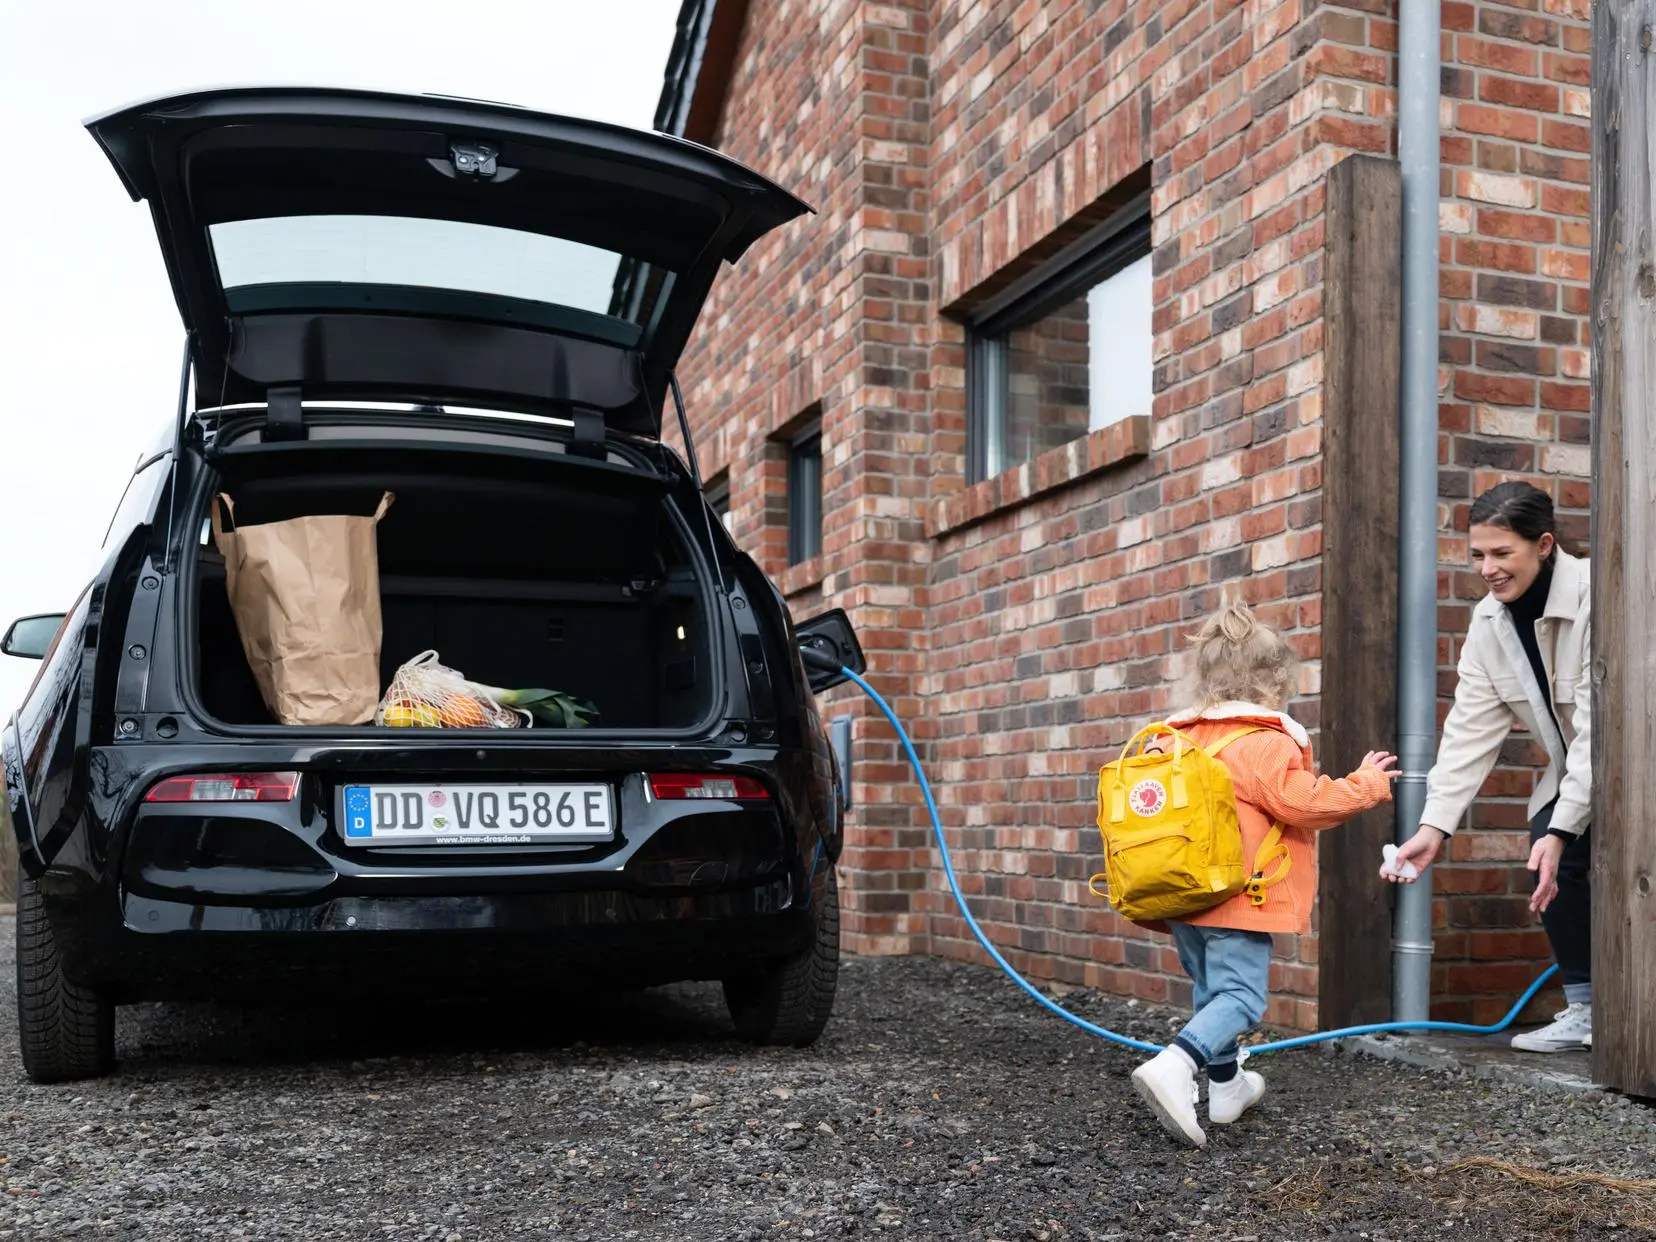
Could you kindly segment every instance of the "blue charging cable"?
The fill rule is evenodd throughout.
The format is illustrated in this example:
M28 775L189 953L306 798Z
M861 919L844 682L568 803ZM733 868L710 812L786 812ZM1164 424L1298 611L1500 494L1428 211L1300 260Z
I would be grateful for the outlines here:
M1040 1005L1086 1032L1122 1046L1150 1053L1160 1052L1163 1046L1132 1038L1092 1023L1057 1004L1019 974L993 945L974 918L959 887L931 787L910 738L890 706L868 682L846 667L839 670L860 688L883 713L897 733L924 797L947 880L963 919L987 954L1011 979ZM1389 1022L1340 1028L1246 1047L1245 1051L1251 1055L1300 1047L1315 1043L1368 1034L1397 1031L1438 1031L1483 1035L1496 1034L1509 1027L1544 984L1559 968L1554 964L1540 975L1499 1022L1487 1026L1439 1021Z

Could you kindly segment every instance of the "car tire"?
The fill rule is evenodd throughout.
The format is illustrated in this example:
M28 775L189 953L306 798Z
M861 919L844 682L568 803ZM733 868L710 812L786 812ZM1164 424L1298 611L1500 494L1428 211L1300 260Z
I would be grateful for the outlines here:
M812 941L803 951L760 972L724 980L723 987L727 1008L740 1036L758 1044L804 1047L810 1045L820 1036L832 1013L839 966L839 911L837 878L829 871L822 906L815 917Z
M55 931L35 881L20 877L16 930L16 979L20 1051L26 1076L36 1083L55 1083L103 1076L113 1069L115 1008L107 993L72 980L65 973Z

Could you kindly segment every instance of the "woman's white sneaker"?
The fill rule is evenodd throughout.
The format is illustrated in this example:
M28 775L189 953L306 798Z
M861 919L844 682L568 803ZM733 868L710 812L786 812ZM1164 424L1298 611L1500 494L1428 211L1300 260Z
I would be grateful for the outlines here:
M1249 1109L1259 1102L1266 1092L1266 1082L1258 1072L1241 1070L1230 1080L1222 1083L1209 1081L1208 1102L1208 1117L1212 1124L1227 1125L1235 1122Z
M1132 1085L1170 1135L1195 1147L1205 1147L1206 1135L1199 1125L1196 1108L1199 1097L1193 1060L1181 1049L1171 1045L1132 1073Z
M1592 1021L1592 1008L1590 1004L1573 1004L1555 1016L1555 1020L1547 1026L1514 1036L1510 1046L1519 1050L1542 1053L1554 1053L1584 1049L1591 1047Z

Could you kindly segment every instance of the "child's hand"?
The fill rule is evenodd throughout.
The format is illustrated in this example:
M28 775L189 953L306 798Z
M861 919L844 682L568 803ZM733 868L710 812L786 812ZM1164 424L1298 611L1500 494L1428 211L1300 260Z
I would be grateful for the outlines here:
M1394 766L1398 761L1397 757L1389 752L1379 751L1371 751L1366 754L1360 767L1367 768L1376 768L1386 775L1389 779L1394 780L1399 777L1400 771L1394 770Z

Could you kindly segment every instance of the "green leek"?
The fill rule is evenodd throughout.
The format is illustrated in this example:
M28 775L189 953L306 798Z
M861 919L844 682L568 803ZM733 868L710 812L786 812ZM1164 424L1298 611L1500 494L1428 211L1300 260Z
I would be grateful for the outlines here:
M574 728L588 727L600 714L594 704L560 692L541 688L508 689L467 682L468 686L475 692L485 695L504 707L526 713L536 722L553 727Z

